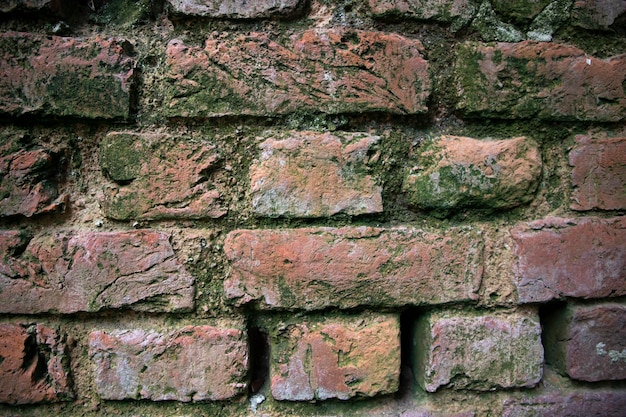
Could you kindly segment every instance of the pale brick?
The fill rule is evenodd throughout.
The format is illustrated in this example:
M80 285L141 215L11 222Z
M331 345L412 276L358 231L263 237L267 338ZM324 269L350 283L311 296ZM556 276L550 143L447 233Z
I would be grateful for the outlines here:
M236 19L250 19L274 17L284 17L292 16L303 10L304 4L304 0L257 0L248 2L239 0L166 0L170 10L174 15L202 16L206 17Z
M251 198L254 213L261 216L276 217L280 216L293 217L325 217L340 213L355 215L381 212L383 208L381 192L383 187L376 184L368 170L369 153L380 138L364 134L338 134L307 132L292 132L287 135L269 138L260 143L261 156L255 160L250 169Z
M540 396L530 395L526 396L520 400L506 400L502 417L543 417L548 416L589 417L623 417L626 406L626 392L622 389L606 390L591 390L578 390L571 392L561 392L545 394Z
M232 328L218 328L206 325L196 325L166 332L140 329L121 329L110 331L95 331L90 334L89 353L96 366L95 381L98 394L106 400L144 399L155 401L174 400L184 402L228 399L241 394L246 386L244 378L247 370L247 344L244 333L240 330Z
M416 378L422 388L429 392L434 392L443 387L458 389L489 390L504 388L531 387L537 384L542 376L544 352L541 342L541 328L537 315L516 313L504 315L476 315L457 312L438 312L425 315L418 320L415 341L417 345Z

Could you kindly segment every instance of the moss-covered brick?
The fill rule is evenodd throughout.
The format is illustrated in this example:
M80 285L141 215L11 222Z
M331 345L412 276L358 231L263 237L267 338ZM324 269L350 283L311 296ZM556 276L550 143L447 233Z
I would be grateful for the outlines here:
M459 45L456 51L457 57L455 68L458 96L457 109L472 117L489 117L509 119L534 117L549 120L618 121L626 118L626 93L622 85L626 80L626 56L621 55L606 59L598 59L575 47L554 43L526 41L518 43L503 43L491 44L468 42Z
M404 180L403 189L407 196L409 203L420 209L433 210L434 214L444 216L456 209L471 207L486 209L502 209L514 207L531 201L540 179L542 163L540 154L536 143L530 139L523 137L501 140L479 140L465 137L449 136L436 137L423 144L417 157L413 162Z
M468 23L472 18L476 11L475 5L469 0L439 0L435 1L419 0L369 0L369 5L373 14L377 17L398 16L415 18L417 19L448 23L452 23L451 30L456 31Z
M431 87L428 63L423 57L423 47L419 41L394 34L347 29L315 29L297 33L286 39L276 39L265 33L252 33L236 36L225 33L214 33L206 40L204 48L189 46L180 40L170 40L167 49L167 83L163 89L166 99L164 115L170 117L213 117L229 115L253 115L257 116L280 115L298 112L319 112L331 114L373 111L407 114L424 113L427 109L426 104Z
M104 211L107 217L120 220L129 220L182 218L186 219L215 218L223 216L226 212L220 203L221 195L209 179L209 172L217 168L219 157L214 145L203 141L193 141L182 137L176 138L166 134L123 132L110 132L101 144L100 155L101 170L117 184L105 188Z
M236 19L252 19L274 17L291 17L301 12L305 5L305 0L256 0L252 2L244 2L232 0L166 0L167 7L171 14L175 16L197 16L217 18Z
M93 119L126 119L130 118L135 62L130 55L131 45L122 39L111 38L107 39L101 38L85 39L53 36L49 37L29 33L5 32L0 35L0 57L4 64L0 69L0 112L13 116L32 114L47 116L66 116Z

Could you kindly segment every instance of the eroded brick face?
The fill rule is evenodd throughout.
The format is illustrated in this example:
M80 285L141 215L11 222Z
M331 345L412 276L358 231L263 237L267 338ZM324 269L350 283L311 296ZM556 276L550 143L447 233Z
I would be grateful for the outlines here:
M351 112L382 111L400 114L424 113L431 86L427 61L422 56L423 46L419 41L392 34L344 29L318 29L298 33L283 41L276 40L263 33L256 32L235 37L227 33L213 35L206 40L203 48L186 45L182 40L170 40L167 49L168 76L171 86L167 91L168 97L164 112L169 117L210 117L242 114L258 116L279 115L302 111L320 112L333 114Z
M17 404L30 404L44 402L55 402L69 400L73 397L70 385L68 364L69 358L64 335L52 328L41 324L28 324L0 323L0 403Z
M167 233L143 230L127 232L64 232L51 235L41 235L28 240L15 231L5 231L0 234L0 245L6 250L0 275L0 309L1 313L18 314L92 312L110 309L129 308L141 311L183 311L191 309L194 304L194 279L181 265L174 254Z

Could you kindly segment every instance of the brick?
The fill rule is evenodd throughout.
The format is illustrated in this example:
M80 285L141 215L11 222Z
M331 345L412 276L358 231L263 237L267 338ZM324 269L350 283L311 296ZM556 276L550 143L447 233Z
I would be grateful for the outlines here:
M573 167L571 176L573 191L571 209L580 211L597 209L608 210L615 210L626 209L626 137L604 138L595 138L587 134L586 136L577 136L576 145L569 154L569 164Z
M492 7L496 11L498 15L504 16L505 18L520 21L528 21L534 18L550 4L554 0L519 0L515 1L501 0L491 0Z
M123 232L91 232L69 231L37 236L25 244L25 238L13 231L0 232L0 249L4 249L6 254L0 273L0 313L20 314L93 312L107 309L128 308L139 311L165 312L190 310L194 304L194 278L179 264L169 242L169 236L165 233L147 230Z
M427 305L476 300L482 276L483 242L479 232L469 229L453 228L441 233L431 233L411 228L388 228L354 227L332 228L321 227L284 230L237 230L228 234L223 248L231 264L231 272L224 284L227 298L233 299L236 305L252 303L262 309L285 308L311 310L333 307Z
M127 119L130 115L132 89L135 61L129 56L130 44L124 40L113 38L105 39L100 37L89 39L39 35L15 32L5 32L0 35L0 81L0 113L16 116L26 115L65 116L94 119Z
M506 315L477 315L469 313L451 312L436 312L421 317L418 321L415 337L417 348L415 376L420 386L428 392L434 392L443 387L458 389L469 389L483 391L504 388L531 387L537 384L542 376L544 351L541 342L541 328L537 315L532 314L512 313Z
M91 333L89 341L89 354L95 365L95 379L96 389L101 398L109 400L142 399L156 401L172 400L185 402L228 399L241 394L246 386L244 379L247 369L247 343L243 331L233 328L218 328L207 325L196 325L166 332L140 329L121 329L110 331L95 331Z
M270 367L272 396L278 400L300 401L323 400L335 398L345 400L355 397L371 397L376 395L393 393L398 390L400 371L400 350L399 321L398 316L370 314L364 314L358 316L310 318L287 324L283 323L270 342L271 362Z
M572 46L546 42L524 41L526 42L487 44L471 42L462 43L457 50L457 60L455 66L458 96L457 108L469 116L495 117L504 119L535 118L548 120L615 121L625 120L626 94L621 86L626 80L626 54L604 59L598 59Z
M423 47L420 42L394 34L347 29L311 29L281 40L275 40L265 33L251 33L243 35L213 34L206 40L204 48L189 46L178 40L170 41L167 48L168 82L164 92L166 98L164 112L168 117L214 117L232 115L253 115L257 116L280 115L296 112L322 112L332 114L350 112L382 111L400 114L424 113L427 109L426 103L431 87L428 62L422 57Z
M623 15L626 10L626 2L622 0L615 0L611 1L603 0L577 0L573 2L571 20L574 25L588 29L606 29L612 25L619 16Z
M167 4L171 12L175 15L184 15L234 19L250 19L274 17L278 16L283 17L287 17L292 16L301 12L304 6L304 0L257 0L253 2L244 2L236 0L221 1L211 0L167 0Z
M340 213L354 215L383 212L382 189L368 172L369 155L380 138L376 136L356 133L338 134L307 132L292 132L286 135L268 138L259 144L261 154L253 163L250 169L251 198L254 213L260 216L276 217L280 216L295 217L325 217Z
M618 217L610 219L586 218L577 219L549 218L518 226L511 230L511 234L515 242L514 252L517 257L514 268L516 286L520 303L542 302L565 297L590 298L616 297L626 294L626 218Z
M544 394L540 396L526 396L520 400L509 400L505 402L503 417L533 417L556 416L583 417L623 417L626 406L626 390L605 390L594 390Z
M54 9L56 5L57 1L53 0L3 0L0 4L0 12L4 13L25 10L45 10Z
M19 144L9 138L0 137L0 140L7 140L0 147L0 217L19 215L29 217L40 214L53 212L64 211L67 195L59 193L59 179L62 165L61 160L63 156L62 152L54 152L46 148L24 149Z
M546 357L560 372L565 373L572 379L587 381L622 380L626 379L626 329L624 325L626 321L626 306L612 303L605 303L600 305L584 306L572 306L554 314L547 318L545 325Z
M468 207L491 209L511 208L531 201L540 179L542 164L541 156L536 143L524 137L501 140L479 140L471 138L454 136L443 136L434 139L421 147L414 165L404 179L403 188L410 204L422 209L435 210L445 215L451 210Z
M369 4L374 16L400 15L404 17L413 17L422 20L431 20L441 22L453 22L452 29L458 29L469 22L475 14L476 9L470 0L439 0L435 1L417 0L369 0Z
M65 343L65 336L56 330L41 324L28 324L0 323L0 403L19 404L30 404L44 402L54 402L70 400L73 396L70 386L67 347Z
M105 188L105 197L103 208L106 216L118 220L190 219L219 218L227 212L221 205L221 195L210 179L211 172L217 169L220 159L219 155L214 145L201 141L194 141L182 138L174 138L165 134L144 134L129 132L111 132L102 143L100 151L100 163L102 171L117 184Z

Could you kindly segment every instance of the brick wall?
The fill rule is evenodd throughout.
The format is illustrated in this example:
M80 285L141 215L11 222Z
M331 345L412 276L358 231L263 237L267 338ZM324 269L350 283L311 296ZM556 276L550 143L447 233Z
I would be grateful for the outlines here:
M396 416L400 417L535 416L623 416L626 402L626 1L321 0L241 1L183 0L9 0L0 6L0 416Z

